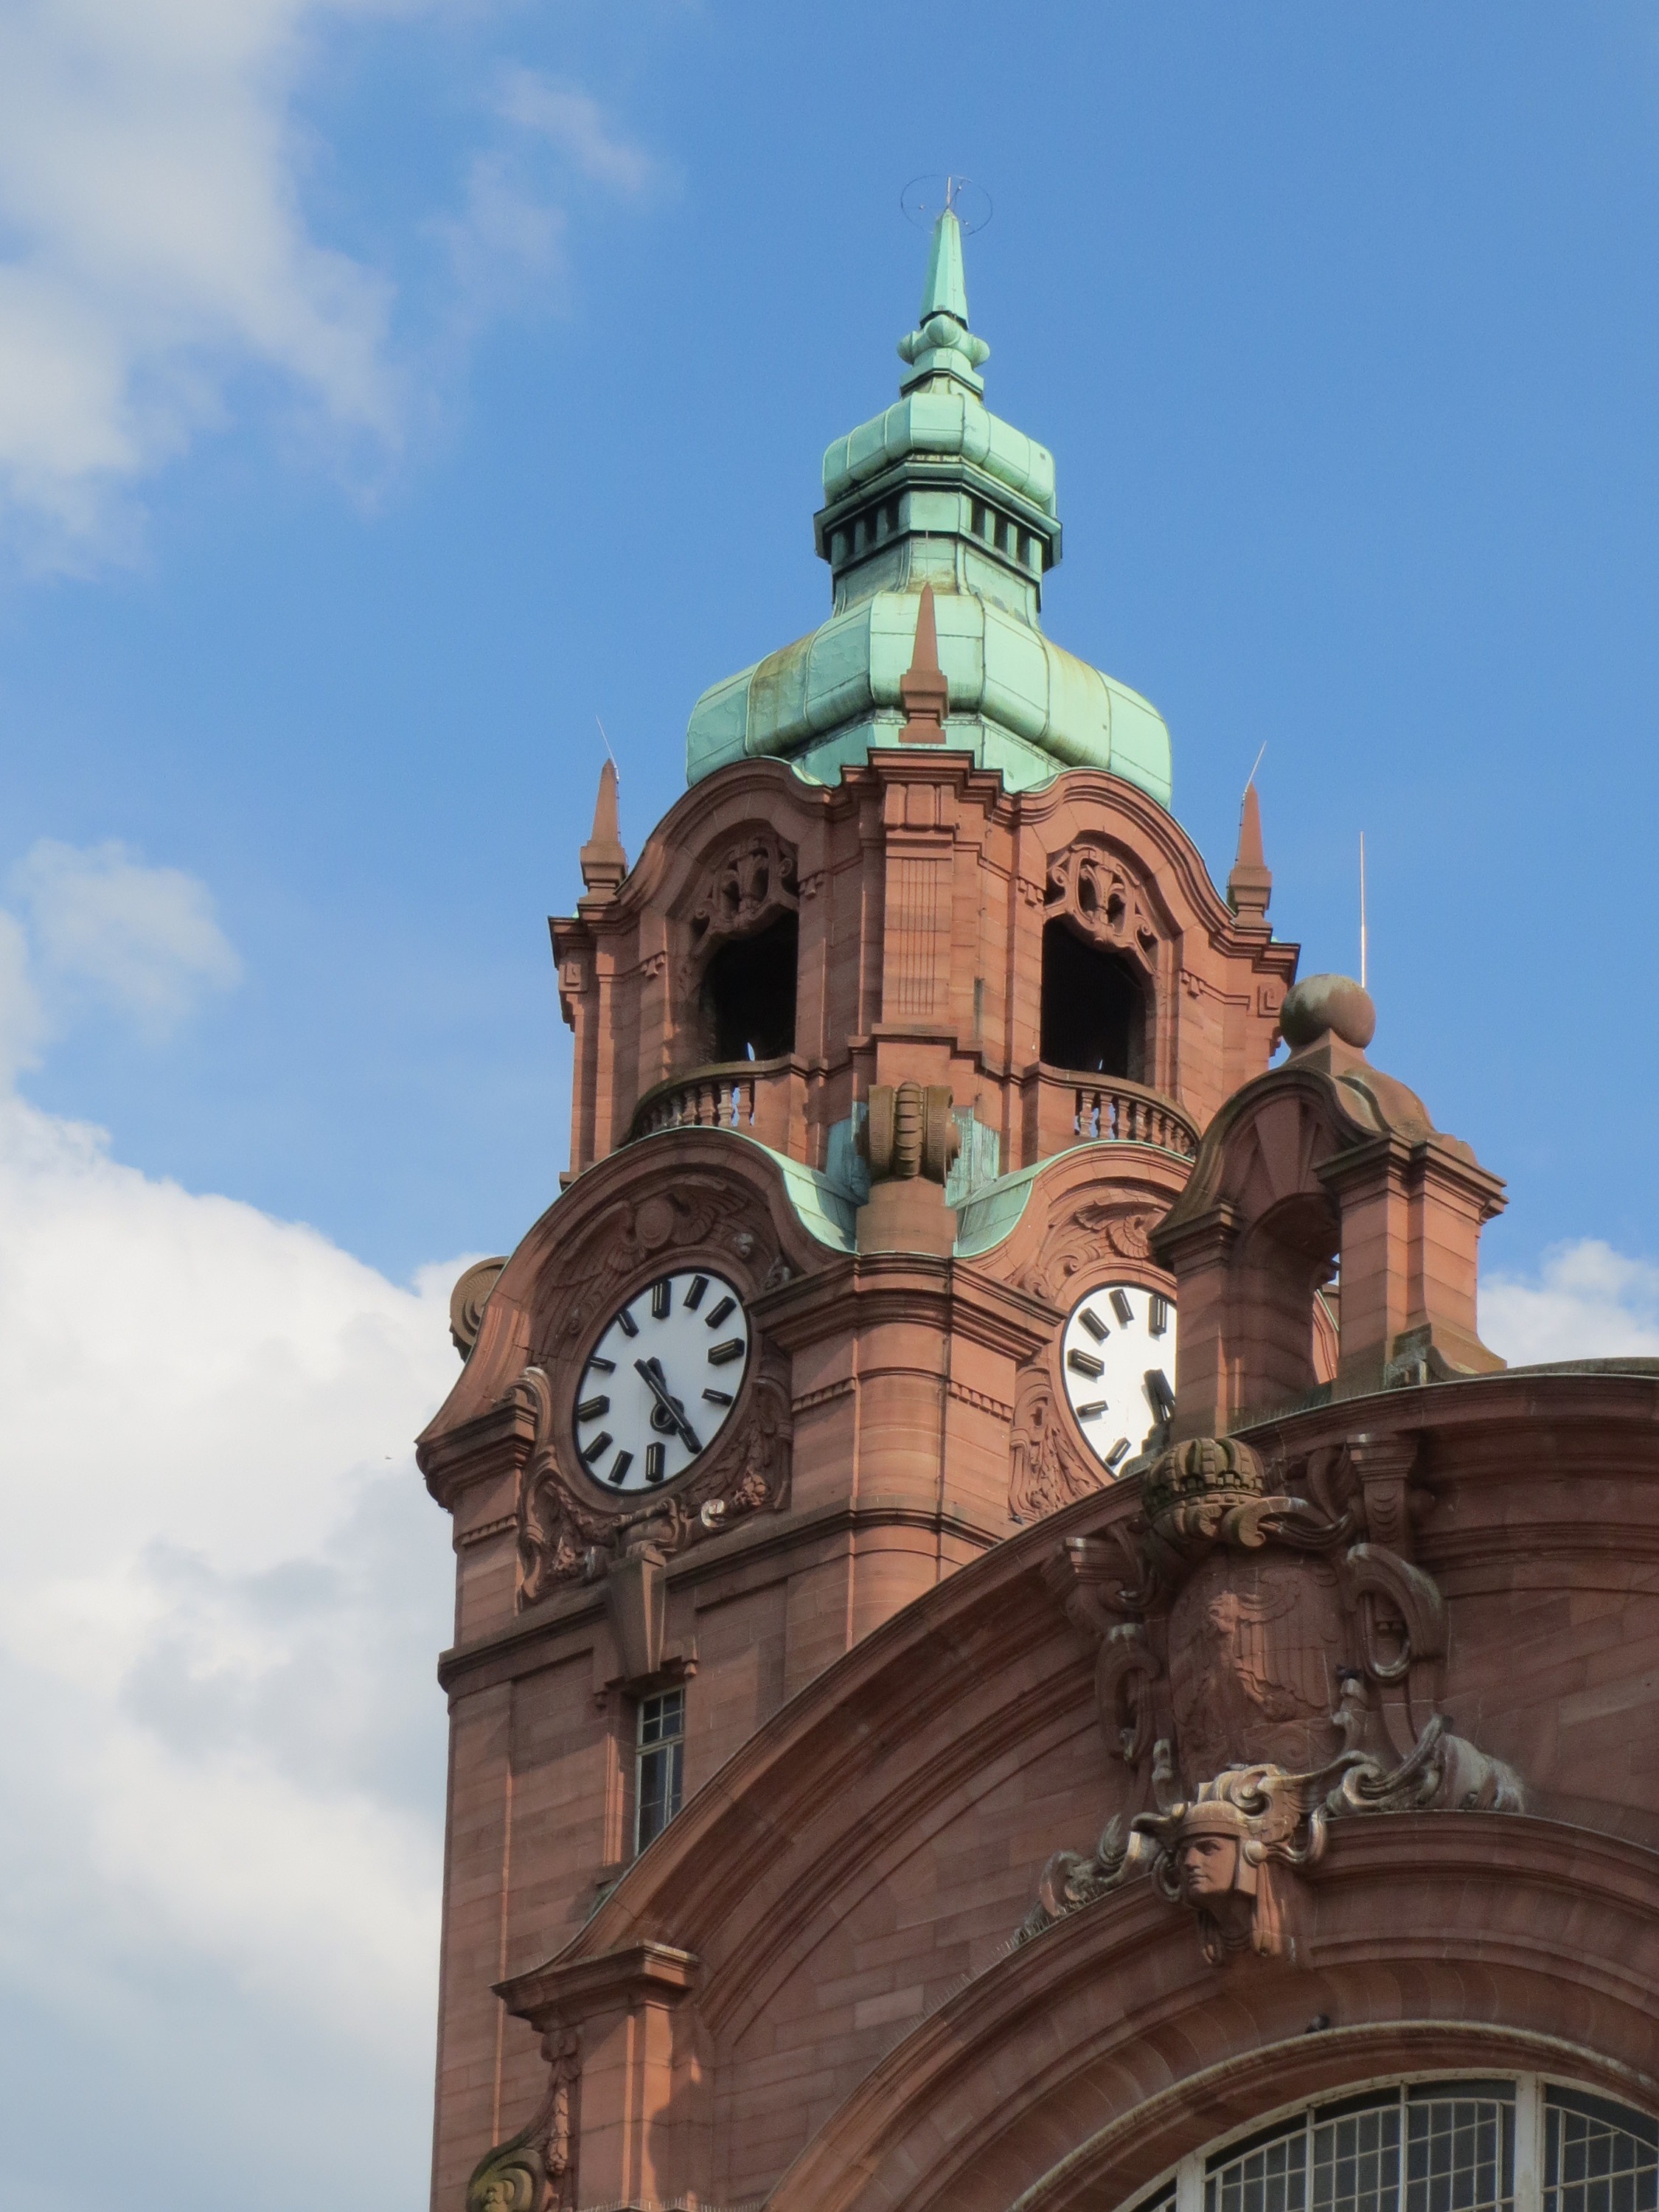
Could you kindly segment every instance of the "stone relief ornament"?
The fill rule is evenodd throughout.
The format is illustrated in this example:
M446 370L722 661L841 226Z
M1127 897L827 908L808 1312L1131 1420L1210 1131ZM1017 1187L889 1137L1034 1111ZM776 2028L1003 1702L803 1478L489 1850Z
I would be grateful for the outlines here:
M451 1293L449 1316L452 1340L464 1364L470 1356L480 1329L483 1307L507 1262L506 1255L477 1261L459 1277Z
M1135 953L1144 967L1152 965L1159 939L1145 893L1120 856L1092 841L1083 841L1048 859L1043 892L1043 908L1049 917L1062 914L1071 916L1085 936L1103 945Z
M1197 1914L1205 1956L1218 1965L1240 1951L1294 1957L1294 1878L1323 1854L1327 1824L1336 1818L1410 1810L1523 1810L1525 1792L1514 1771L1455 1734L1429 1693L1429 1674L1446 1649L1445 1606L1435 1582L1377 1534L1408 1543L1410 1443L1360 1438L1272 1469L1242 1440L1197 1438L1167 1449L1144 1477L1141 1514L1111 1543L1095 1536L1067 1539L1048 1577L1073 1622L1097 1644L1096 1697L1108 1744L1140 1783L1144 1810L1109 1827L1092 1858L1059 1852L1046 1867L1022 1939L1141 1873Z
M1011 1438L1010 1513L1019 1522L1034 1522L1104 1487L1110 1479L1106 1468L1078 1444L1043 1362L1037 1361L1023 1369L1018 1378Z
M465 2212L564 2212L575 2200L573 2148L575 2139L575 2102L580 2078L579 2040L574 2030L562 2030L544 2036L541 2052L550 2068L548 2091L532 2121L520 2133L491 2150L479 2164L467 2183Z
M554 1389L544 1369L530 1365L520 1375L514 1393L532 1418L534 1435L530 1455L520 1478L518 1504L519 1607L532 1605L572 1581L600 1579L630 1549L630 1532L645 1528L652 1549L665 1559L760 1510L781 1510L787 1502L793 1433L787 1368L762 1347L747 1419L679 1481L639 1511L619 1516L583 1476L571 1477L561 1466L556 1430Z
M1160 1217L1160 1209L1144 1200L1109 1200L1087 1199L1062 1217L1046 1236L1037 1258L1024 1273L1022 1287L1060 1305L1069 1302L1071 1283L1078 1275L1119 1259L1143 1265L1150 1259L1149 1231Z
M769 827L751 827L720 850L707 867L689 915L690 969L698 969L714 947L730 939L754 934L783 913L798 909L799 895L796 850Z

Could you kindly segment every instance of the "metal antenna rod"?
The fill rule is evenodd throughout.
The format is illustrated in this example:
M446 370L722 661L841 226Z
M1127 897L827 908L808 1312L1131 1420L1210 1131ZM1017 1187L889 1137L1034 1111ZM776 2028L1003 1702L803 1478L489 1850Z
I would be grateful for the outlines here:
M1360 981L1362 989L1367 987L1367 933L1364 835L1362 830L1359 835L1360 964Z
M620 769L610 744L602 720L596 712L595 720L599 730L607 753L616 774L618 785L620 784Z
M1244 787L1246 793L1254 782L1266 750L1267 741L1264 739L1250 771Z

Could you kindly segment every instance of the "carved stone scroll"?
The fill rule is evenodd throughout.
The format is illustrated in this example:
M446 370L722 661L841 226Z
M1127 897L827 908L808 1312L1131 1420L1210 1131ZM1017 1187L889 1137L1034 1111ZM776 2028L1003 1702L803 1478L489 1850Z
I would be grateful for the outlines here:
M556 2030L543 2038L542 2052L550 2067L549 2087L541 2105L526 2129L490 2151L473 2172L466 2188L465 2212L566 2212L575 2201L574 2148L577 2138L576 2102L580 2080L579 2040L574 2030Z

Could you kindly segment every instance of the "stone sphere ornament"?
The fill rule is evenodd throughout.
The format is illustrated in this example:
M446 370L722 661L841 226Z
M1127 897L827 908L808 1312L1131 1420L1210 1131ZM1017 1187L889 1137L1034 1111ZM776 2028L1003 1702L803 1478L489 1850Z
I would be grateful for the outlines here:
M1335 974L1317 974L1300 980L1286 994L1280 1014L1280 1029L1286 1042L1295 1050L1315 1043L1328 1032L1356 1049L1364 1050L1376 1033L1376 1008L1369 992L1352 978Z

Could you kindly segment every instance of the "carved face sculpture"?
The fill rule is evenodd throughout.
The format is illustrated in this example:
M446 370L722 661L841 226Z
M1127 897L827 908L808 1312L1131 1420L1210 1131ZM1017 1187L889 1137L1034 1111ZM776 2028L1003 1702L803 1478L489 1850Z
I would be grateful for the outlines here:
M1190 1837L1181 1845L1178 1858L1182 1894L1189 1905L1224 1895L1234 1889L1237 1875L1239 1846L1237 1838L1217 1833L1202 1833Z

